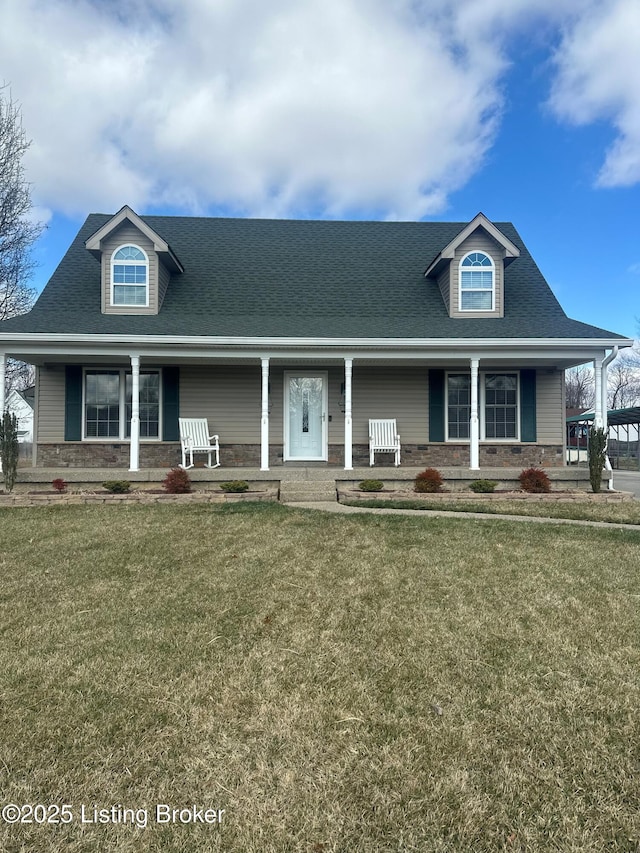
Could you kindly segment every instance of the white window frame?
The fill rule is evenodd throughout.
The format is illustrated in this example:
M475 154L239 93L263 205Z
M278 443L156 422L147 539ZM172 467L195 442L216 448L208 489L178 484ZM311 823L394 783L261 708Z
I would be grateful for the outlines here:
M507 443L520 442L520 370L510 370L494 369L480 372L480 391L479 398L480 420L481 425L480 440L491 443ZM505 437L503 438L486 436L486 377L490 375L516 376L515 431L516 433L514 437Z
M131 368L103 366L83 368L82 397L82 441L102 443L130 443L131 437L126 435L127 430L126 407L126 376L132 374ZM87 373L119 373L119 391L118 395L119 417L119 427L118 436L86 436L86 381ZM154 373L159 377L158 411L158 437L140 436L140 442L157 443L162 441L163 429L163 400L162 369L149 367L140 371L140 375Z
M149 259L148 255L144 249L135 243L128 242L119 246L113 251L110 261L110 305L114 308L140 309L149 307L150 299L149 266ZM114 278L114 267L117 265L125 265L144 266L146 272L145 279L145 300L144 304L127 302L121 303L115 303L115 287L142 287L142 284L115 283ZM128 261L116 260L117 253L123 249L131 247L141 252L144 257L144 261L138 260L132 260Z
M494 259L487 252L480 250L473 250L465 253L460 260L459 267L458 283L459 303L459 311L466 313L488 313L495 312L496 296L496 267ZM484 266L479 269L485 271L491 271L492 279L492 284L490 292L487 288L466 288L463 290L462 282L463 272L472 271L474 268L467 268L463 270L463 264L466 259L475 254L484 255L491 263L491 267ZM463 305L463 294L481 293L485 294L491 292L491 308L465 308Z
M470 381L470 371L460 370L445 371L445 442L468 444L470 441L470 437L464 438L455 437L451 438L449 436L449 403L448 405L449 379L450 376L458 376L463 375L468 376Z
M490 443L521 443L520 420L520 370L489 369L484 371L480 371L478 381L479 386L478 405L478 415L480 423L480 441ZM487 375L511 375L516 377L516 436L501 438L486 437L486 379ZM452 369L445 372L445 442L453 444L470 444L470 438L449 438L448 399L449 375L470 375L470 371Z

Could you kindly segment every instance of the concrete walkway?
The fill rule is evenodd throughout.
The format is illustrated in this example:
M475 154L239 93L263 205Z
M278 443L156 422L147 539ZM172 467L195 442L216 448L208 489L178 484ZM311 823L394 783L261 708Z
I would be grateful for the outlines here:
M350 506L334 502L325 501L323 502L294 502L284 504L292 508L311 509L344 514L363 513L417 516L433 516L457 519L498 520L533 523L568 525L608 529L640 531L640 525L619 523L542 517L470 512L456 512L440 510L422 510L377 508Z
M636 499L640 499L640 471L614 470L613 475L614 486L616 490L632 492Z

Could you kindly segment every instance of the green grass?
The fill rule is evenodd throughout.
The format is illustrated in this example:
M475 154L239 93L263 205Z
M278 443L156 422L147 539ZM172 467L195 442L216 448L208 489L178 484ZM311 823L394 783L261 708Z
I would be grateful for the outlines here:
M0 823L0 849L9 853L133 851L227 851L231 853L429 851L637 851L640 838L638 748L640 585L637 572L640 532L421 516L343 515L289 509L276 505L231 505L63 507L0 511L0 690L0 792L3 803L70 803L78 816L80 804L152 809L156 802L225 809L222 827L130 825L7 826Z
M595 521L640 525L640 501L628 501L617 503L597 503L586 501L547 501L502 499L489 501L476 501L470 496L468 500L461 500L395 499L380 499L344 500L345 505L369 508L410 509L425 511L439 510L448 512L498 514Z

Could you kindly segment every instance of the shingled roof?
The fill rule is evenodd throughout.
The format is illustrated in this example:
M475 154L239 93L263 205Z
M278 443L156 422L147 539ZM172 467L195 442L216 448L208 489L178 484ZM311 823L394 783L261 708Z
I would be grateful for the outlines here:
M185 270L173 275L159 315L102 315L100 262L85 248L85 241L112 217L103 213L89 216L30 313L0 323L0 332L114 335L333 338L583 339L623 337L605 330L568 319L511 223L494 223L520 250L520 256L505 269L504 318L449 318L436 281L423 276L431 261L468 223L442 222L417 222L307 221L147 216L142 219L167 242Z

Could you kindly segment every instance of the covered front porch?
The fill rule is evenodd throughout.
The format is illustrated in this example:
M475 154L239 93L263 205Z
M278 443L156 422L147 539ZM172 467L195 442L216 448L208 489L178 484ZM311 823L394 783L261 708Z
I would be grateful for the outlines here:
M113 338L99 342L58 345L55 340L33 341L10 354L37 365L34 469L57 469L125 469L131 480L156 481L158 472L181 462L177 417L206 418L211 432L220 436L220 479L229 479L231 472L251 480L253 469L277 479L299 476L295 468L342 469L346 479L359 480L379 470L368 468L368 421L380 418L396 418L401 441L400 479L411 479L423 467L467 469L482 477L495 468L504 480L506 470L540 466L550 469L565 466L563 368L594 356L594 347L577 342L550 344L537 341L485 341L462 348L457 341L414 341L354 342L348 350L344 341L263 341L264 349L211 340L185 342L164 338L133 352L130 342ZM605 366L602 350L595 359L597 377ZM7 358L0 359L0 373Z
M477 472L482 468L538 465L555 466L564 464L561 433L542 405L541 440L537 436L536 387L543 395L555 394L555 404L560 410L560 372L554 367L531 366L534 359L496 353L483 357L458 353L440 354L436 352L346 355L342 356L297 353L284 356L280 353L259 359L259 374L254 360L211 359L207 365L186 361L174 369L180 375L179 406L181 417L207 417L210 431L220 436L221 463L244 468L257 465L263 473L282 466L340 466L347 473L365 465L369 456L369 419L389 418L395 420L401 441L400 463L409 467L466 466ZM141 438L141 357L131 357L131 411L129 445L129 471L134 472L143 467L153 467L153 449ZM488 386L490 379L499 389L490 405ZM497 422L487 423L489 410ZM555 441L546 437L558 431Z

